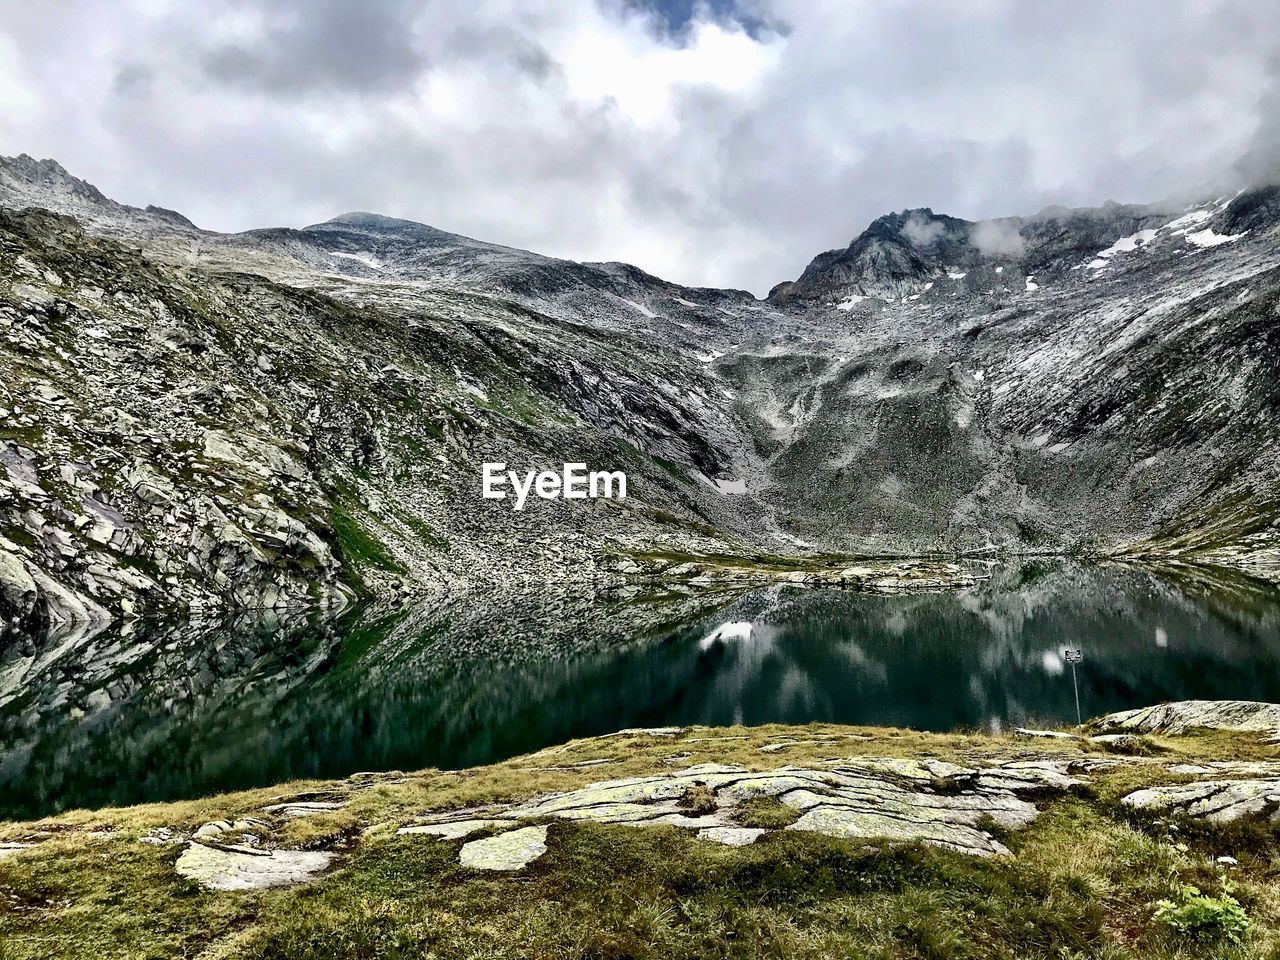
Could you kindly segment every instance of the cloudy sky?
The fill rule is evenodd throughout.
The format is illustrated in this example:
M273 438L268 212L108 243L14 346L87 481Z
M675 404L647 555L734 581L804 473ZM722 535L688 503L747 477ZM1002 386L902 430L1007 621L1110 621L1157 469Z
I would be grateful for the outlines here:
M0 153L53 157L118 200L177 208L204 227L222 230L311 223L357 208L410 218L452 231L574 259L626 260L678 282L764 290L797 273L816 252L844 244L882 212L916 205L971 218L1033 212L1048 204L1093 205L1108 199L1147 201L1269 169L1280 153L1280 8L1270 0L938 0L715 0L706 4L673 0L206 0L200 4L174 0L0 0Z

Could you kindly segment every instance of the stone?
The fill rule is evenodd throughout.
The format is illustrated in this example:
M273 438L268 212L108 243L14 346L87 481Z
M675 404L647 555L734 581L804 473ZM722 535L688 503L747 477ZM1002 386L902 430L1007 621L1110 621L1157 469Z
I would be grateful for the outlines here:
M1274 822L1280 822L1280 778L1249 780L1214 780L1183 784L1160 786L1139 790L1124 797L1122 801L1125 805L1135 809L1200 818L1212 823L1225 823L1251 816L1262 816Z
M698 838L734 847L750 845L769 831L759 828L729 827L712 827L699 830Z
M928 843L982 856L1009 855L1010 851L984 831L968 826L944 822L904 821L871 809L867 810L822 806L805 813L800 819L784 828L788 830L815 832L830 836L847 839L884 840Z
M522 828L464 844L460 853L461 866L477 870L510 871L519 870L546 852L547 826L541 825Z
M1280 704L1251 701L1221 701L1189 700L1169 703L1109 714L1094 722L1093 726L1100 733L1126 732L1177 735L1184 734L1199 728L1280 735Z
M0 859L4 859L13 856L33 848L38 845L34 843L18 842L5 842L0 844Z
M0 617L24 618L32 612L37 600L37 585L28 572L24 563L16 556L0 548Z
M265 813L276 813L291 818L303 817L318 813L328 812L341 809L345 806L345 802L307 801L299 802L286 802L270 805L262 808Z
M179 874L193 880L210 889L221 891L241 891L292 885L313 879L331 865L335 854L321 851L293 851L283 850L265 851L246 847L212 846L192 841L174 866Z
M776 797L802 815L785 829L816 832L836 837L930 843L982 856L1006 855L1009 851L986 831L987 823L1011 830L1029 825L1038 815L1036 804L1019 793L1064 792L1087 782L1074 774L1122 762L1097 758L1016 761L978 770L931 758L907 759L851 757L839 760L833 769L813 770L790 766L758 773L741 767L707 763L668 773L598 782L573 791L548 794L522 802L445 813L433 820L400 829L402 833L422 833L454 839L503 822L549 818L633 826L668 826L697 831L699 837L717 842L744 845L771 831L743 827L733 819L739 803L755 797ZM464 863L489 854L485 851L524 848L524 828L464 845ZM692 790L710 798L696 809L683 806Z
M232 829L232 824L228 821L223 820L207 823L198 828L193 835L196 839L202 839L214 837Z
M1098 734L1087 739L1089 743L1100 746L1111 752L1121 754L1140 754L1152 752L1155 748L1153 744L1142 735L1126 733Z
M1043 739L1054 739L1070 741L1082 741L1087 738L1077 735L1063 732L1020 727L1015 729L1015 735L1021 737Z
M469 819L442 823L413 825L396 830L398 835L426 835L448 840L460 839L481 830L499 826L512 826L512 820Z
M139 842L149 845L157 846L161 846L178 843L182 843L182 838L170 829L161 827L152 830L139 838Z

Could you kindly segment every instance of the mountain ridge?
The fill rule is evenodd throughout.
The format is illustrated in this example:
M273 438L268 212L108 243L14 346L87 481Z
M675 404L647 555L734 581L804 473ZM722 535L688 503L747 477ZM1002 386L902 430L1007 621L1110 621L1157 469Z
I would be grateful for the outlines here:
M1206 558L1276 577L1280 471L1279 192L1263 188L1173 211L1126 205L972 223L918 207L879 217L843 249L820 254L798 278L761 301L747 292L681 287L624 264L579 264L445 233L425 225L357 212L308 226L213 235L168 210L120 206L51 161L0 160L0 354L12 374L1 388L0 614L7 623L125 616L140 611L343 603L355 596L571 577L615 584L686 558L1054 552ZM572 460L629 472L629 500L576 506L546 500L518 516L478 497L480 463L500 460L525 469Z

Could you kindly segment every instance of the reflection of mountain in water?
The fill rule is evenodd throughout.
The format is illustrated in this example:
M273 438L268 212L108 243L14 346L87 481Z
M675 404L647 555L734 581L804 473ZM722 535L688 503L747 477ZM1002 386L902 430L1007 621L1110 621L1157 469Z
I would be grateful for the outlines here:
M1074 719L1074 700L1060 650L1070 644L1086 651L1079 673L1082 706L1087 715L1168 699L1199 697L1275 698L1280 692L1280 596L1239 582L1174 580L1123 568L1103 569L1055 563L997 570L991 582L959 594L881 597L779 588L735 600L682 598L659 604L607 602L593 597L472 597L385 614L362 612L331 620L153 628L144 637L116 632L51 638L38 649L7 650L0 668L0 783L5 787L0 813L30 814L68 806L169 798L311 776L338 776L359 770L472 765L624 726L829 721L941 729Z

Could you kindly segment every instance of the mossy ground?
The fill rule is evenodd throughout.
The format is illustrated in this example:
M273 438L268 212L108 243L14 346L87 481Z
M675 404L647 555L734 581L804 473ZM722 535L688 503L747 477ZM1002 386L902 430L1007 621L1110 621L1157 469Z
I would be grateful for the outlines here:
M714 760L762 769L852 755L929 756L971 764L1034 755L1098 753L1080 743L815 725L806 727L692 728L670 737L630 734L590 739L476 770L379 775L332 783L302 783L178 803L66 814L42 822L0 824L0 841L47 835L37 848L0 861L0 959L201 957L224 958L577 957L581 958L828 957L945 959L1280 958L1280 844L1273 826L1260 824L1221 828L1173 824L1127 813L1117 800L1136 785L1177 778L1140 759L1096 776L1089 791L1042 800L1043 815L1030 827L1004 837L1015 858L986 860L934 848L861 842L779 831L743 849L711 844L675 828L552 823L547 854L514 875L485 875L458 866L458 842L397 835L394 828L429 810L521 797ZM254 812L274 800L303 794L347 800L343 810L280 823L276 837L283 845L344 850L339 866L317 881L294 888L247 893L211 893L181 878L172 867L182 847L142 845L137 838L160 825L187 831L208 820ZM1220 891L1226 871L1214 862L1222 854L1239 859L1229 875L1252 923L1242 944L1186 938L1155 922L1155 903L1188 882L1211 894ZM1251 738L1218 733L1161 740L1160 764L1188 759L1275 759L1280 752ZM743 807L742 823L780 827L789 811L761 800ZM761 746L794 741L782 751L763 753Z

